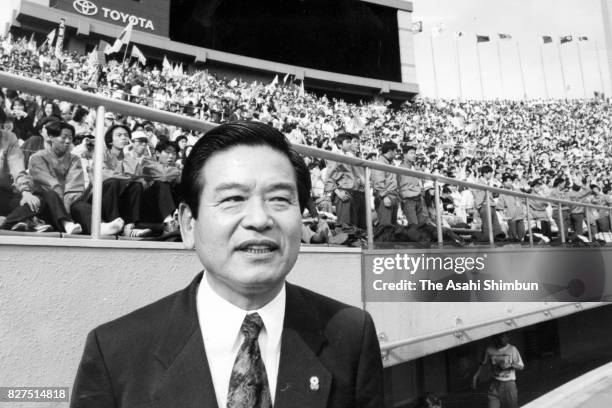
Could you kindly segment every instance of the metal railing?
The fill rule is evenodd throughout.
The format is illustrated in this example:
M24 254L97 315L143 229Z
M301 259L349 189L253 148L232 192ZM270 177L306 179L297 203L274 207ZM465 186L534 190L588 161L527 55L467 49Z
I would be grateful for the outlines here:
M93 94L0 71L0 86L27 92L33 94L96 108L97 113L96 120L93 181L92 224L91 239L100 239L102 180L102 160L104 149L104 113L108 110L116 113L168 124L192 130L206 131L217 125L194 118ZM443 243L442 211L438 187L443 183L472 189L485 191L485 203L490 203L490 195L494 193L523 198L526 205L530 245L533 245L533 234L531 227L530 201L545 202L557 205L559 214L559 232L562 242L565 242L562 206L576 206L608 211L610 223L612 226L612 207L570 201L512 191L480 184L384 164L344 155L304 145L294 145L295 149L301 154L365 168L365 195L368 248L374 248L371 212L372 193L370 187L370 171L375 170L420 178L434 182L435 194L436 225L438 245L442 247ZM493 248L494 240L491 207L487 204L486 218L489 234L489 243ZM587 227L590 239L592 240L589 215L587 210Z

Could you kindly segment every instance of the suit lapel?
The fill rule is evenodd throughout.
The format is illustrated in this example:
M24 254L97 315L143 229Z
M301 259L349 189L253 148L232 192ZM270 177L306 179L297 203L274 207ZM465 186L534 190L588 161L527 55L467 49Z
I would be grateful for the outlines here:
M203 275L199 274L190 285L175 300L170 317L169 323L155 352L155 357L162 366L162 373L154 385L152 391L152 397L155 407L207 408L211 407L218 408L200 328L197 316L196 301L197 287Z
M281 352L277 385L274 408L295 407L306 407L313 408L326 407L332 381L332 375L322 364L317 357L326 340L316 314L312 308L304 299L299 289L288 283L286 283L287 301L281 345Z

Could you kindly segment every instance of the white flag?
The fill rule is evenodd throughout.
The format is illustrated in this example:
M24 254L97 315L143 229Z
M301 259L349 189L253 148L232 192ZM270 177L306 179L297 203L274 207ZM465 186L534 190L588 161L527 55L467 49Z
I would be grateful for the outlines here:
M162 65L162 72L165 72L172 71L172 66L165 55L164 56L164 57Z
M137 58L139 62L143 65L146 65L146 58L142 52L135 46L137 45L133 45L131 54L131 58Z
M109 54L119 52L123 45L129 44L131 38L132 28L132 23L130 20L127 27L124 29L111 47L105 50L105 54Z

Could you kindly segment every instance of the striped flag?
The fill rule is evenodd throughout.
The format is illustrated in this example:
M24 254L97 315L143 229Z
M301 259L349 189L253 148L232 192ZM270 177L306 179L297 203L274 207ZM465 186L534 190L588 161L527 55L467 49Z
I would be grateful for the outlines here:
M543 43L545 44L552 43L553 41L552 37L550 36L542 36Z
M105 54L110 54L115 53L120 51L123 45L129 44L131 38L132 28L133 26L131 20L123 30L119 36L115 41L113 45L105 50Z
M490 41L490 37L489 36L481 35L477 35L476 37L477 43L485 42L489 42Z

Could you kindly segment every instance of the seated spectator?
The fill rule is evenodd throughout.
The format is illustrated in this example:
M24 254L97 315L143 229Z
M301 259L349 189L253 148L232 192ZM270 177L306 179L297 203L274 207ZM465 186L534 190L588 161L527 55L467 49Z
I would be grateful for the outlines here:
M11 132L0 129L0 219L0 228L5 229L25 231L32 230L43 232L50 229L49 225L43 226L35 217L42 209L43 203L40 198L33 194L33 182L31 176L27 174L24 164L23 153L19 148L17 136Z
M66 122L51 122L46 128L50 143L49 147L32 155L30 159L30 173L34 180L36 189L44 199L47 209L43 215L57 230L70 234L91 233L91 204L86 199L84 177L80 159L70 152L74 135L74 128ZM123 221L119 218L107 223L101 223L101 235L112 235L118 233L123 227Z
M152 231L148 229L142 229L136 228L136 224L141 220L142 197L146 183L142 175L142 165L136 158L124 155L124 149L130 140L131 132L126 125L114 124L105 132L105 141L107 148L104 152L102 165L103 185L103 194L108 194L109 200L102 207L103 219L113 219L120 218L126 222L121 235L132 237L142 237L150 235Z
M13 119L13 131L19 139L26 141L31 135L35 133L33 124L34 118L26 110L26 104L23 98L17 97L11 102L11 109L8 116Z
M92 133L93 129L87 121L89 113L88 110L80 106L75 109L72 119L69 123L75 128L75 135L79 135L90 134Z
M49 142L49 139L46 132L46 127L49 123L61 121L58 117L53 116L49 116L44 118L37 123L35 130L35 134L33 135L20 146L23 152L26 170L29 165L29 159L31 155L46 148Z
M164 232L168 233L176 231L178 227L173 215L178 206L178 195L176 190L181 176L181 172L175 165L178 146L175 142L161 140L156 147L156 161L148 160L144 163L143 170L143 175L149 184L144 192L144 201L146 204L145 212L152 220L157 222L162 221L164 225Z

